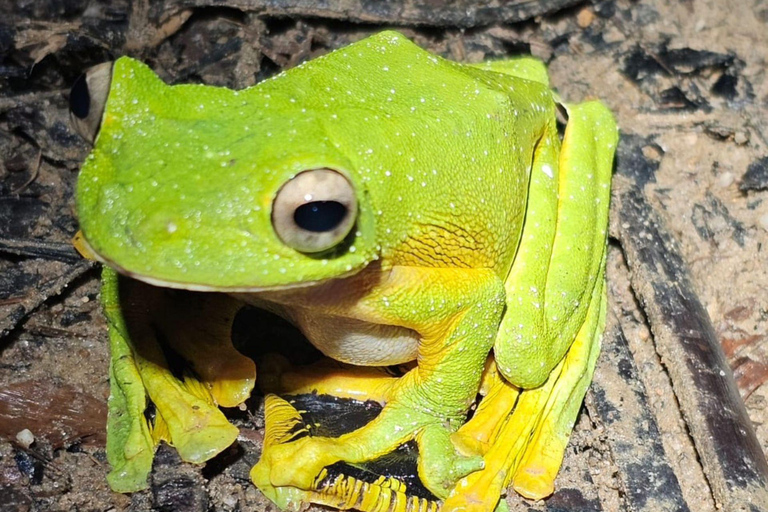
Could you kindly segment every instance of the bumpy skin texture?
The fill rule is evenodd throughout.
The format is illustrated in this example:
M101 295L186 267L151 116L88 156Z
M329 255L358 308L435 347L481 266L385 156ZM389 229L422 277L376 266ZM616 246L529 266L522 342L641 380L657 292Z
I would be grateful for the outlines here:
M511 483L530 498L549 493L583 393L589 385L604 318L603 266L611 168L617 133L611 114L598 102L567 106L569 120L562 148L555 123L556 101L540 63L527 58L481 66L454 64L421 50L396 32L384 32L239 92L203 86L166 86L144 65L123 57L116 62L102 127L92 153L82 168L77 197L82 229L90 248L117 271L162 287L233 293L237 298L272 310L295 322L320 349L337 359L359 365L397 364L416 358L417 364L406 376L381 384L378 380L374 392L351 372L343 395L372 395L385 404L382 414L365 427L339 438L282 439L268 415L267 441L260 461L251 474L258 487L283 508L320 500L314 485L323 468L338 461L364 462L392 450L409 439L419 443L419 477L449 510L493 510L503 487ZM162 354L145 357L124 325L115 275L106 273L108 311L115 354L123 358L112 363L114 408L109 409L112 462L124 467L119 476L113 472L112 485L125 491L140 486L154 443L163 438L177 445L172 431L185 431L184 445L204 446L191 452L207 454L220 449L227 432L213 440L190 418L164 411L152 394L163 394ZM327 168L342 174L352 184L358 210L354 231L339 246L320 254L306 254L287 246L273 229L271 206L280 188L304 170ZM222 360L220 381L215 374L183 380L210 404L240 396L253 385L253 373L244 362L226 366L223 356L189 357L193 361ZM485 390L487 412L463 424L493 347L497 367ZM146 426L136 416L146 391L156 404L164 428ZM304 380L307 390L326 391L330 371ZM159 314L144 304L146 317Z

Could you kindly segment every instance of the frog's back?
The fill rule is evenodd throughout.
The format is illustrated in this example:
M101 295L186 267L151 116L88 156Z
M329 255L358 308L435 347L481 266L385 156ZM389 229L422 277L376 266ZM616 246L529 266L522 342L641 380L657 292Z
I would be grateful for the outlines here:
M351 163L353 172L369 192L385 264L431 266L494 267L504 274L511 263L523 221L530 168L534 149L554 120L554 102L545 82L520 79L519 64L500 63L487 66L467 66L445 60L426 52L396 32L384 32L255 86L253 91L293 110L284 119L307 118ZM541 71L546 81L545 69L528 59L532 69Z

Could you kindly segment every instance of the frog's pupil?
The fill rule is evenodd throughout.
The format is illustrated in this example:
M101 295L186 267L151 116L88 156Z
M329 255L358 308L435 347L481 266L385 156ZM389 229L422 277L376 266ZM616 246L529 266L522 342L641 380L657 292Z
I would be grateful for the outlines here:
M343 220L347 214L347 208L341 203L334 201L316 201L306 203L296 208L294 212L294 221L296 225L305 230L315 232L326 232L335 229Z
M90 110L90 95L86 79L86 75L82 74L74 83L69 96L69 104L71 112L77 117L81 119L87 118Z

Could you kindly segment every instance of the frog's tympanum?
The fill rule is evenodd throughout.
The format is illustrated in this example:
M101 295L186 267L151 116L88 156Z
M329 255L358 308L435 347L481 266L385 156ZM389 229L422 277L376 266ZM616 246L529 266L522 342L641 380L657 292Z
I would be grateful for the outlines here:
M611 167L618 134L612 116L602 103L562 104L549 87L545 66L529 57L479 65L458 64L430 54L395 32L383 32L239 91L200 85L167 86L145 65L125 57L91 70L72 90L72 116L80 132L95 144L78 177L77 202L85 250L105 263L102 298L109 323L111 351L108 452L111 488L127 492L145 486L155 447L162 439L175 447L185 461L202 462L225 450L239 434L217 407L236 407L248 399L256 379L256 365L233 348L229 334L234 314L243 302L264 308L294 323L321 352L338 362L291 368L273 358L258 369L267 384L264 451L250 475L257 487L283 509L311 502L364 510L494 511L508 485L529 499L549 496L597 357L605 316L604 270ZM315 393L380 402L384 408L362 427L336 437L312 434L285 395ZM409 442L418 447L417 474L431 498L410 493L407 485L386 475L368 483L327 469L340 463L356 468ZM555 117L560 104L569 118L561 142ZM399 378L377 368L406 364L408 371ZM210 293L159 292L168 288Z

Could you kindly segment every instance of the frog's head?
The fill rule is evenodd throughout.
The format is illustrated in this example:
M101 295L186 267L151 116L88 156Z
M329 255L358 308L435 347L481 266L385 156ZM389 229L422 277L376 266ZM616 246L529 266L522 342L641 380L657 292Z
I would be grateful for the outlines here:
M288 76L242 91L196 85L168 86L143 64L127 57L95 67L75 84L70 97L71 117L79 132L95 146L81 169L77 191L77 204L83 236L95 256L124 273L153 284L197 290L250 291L303 285L354 273L378 257L374 219L359 172L330 139L309 105L295 99L308 96L306 79L293 85Z

